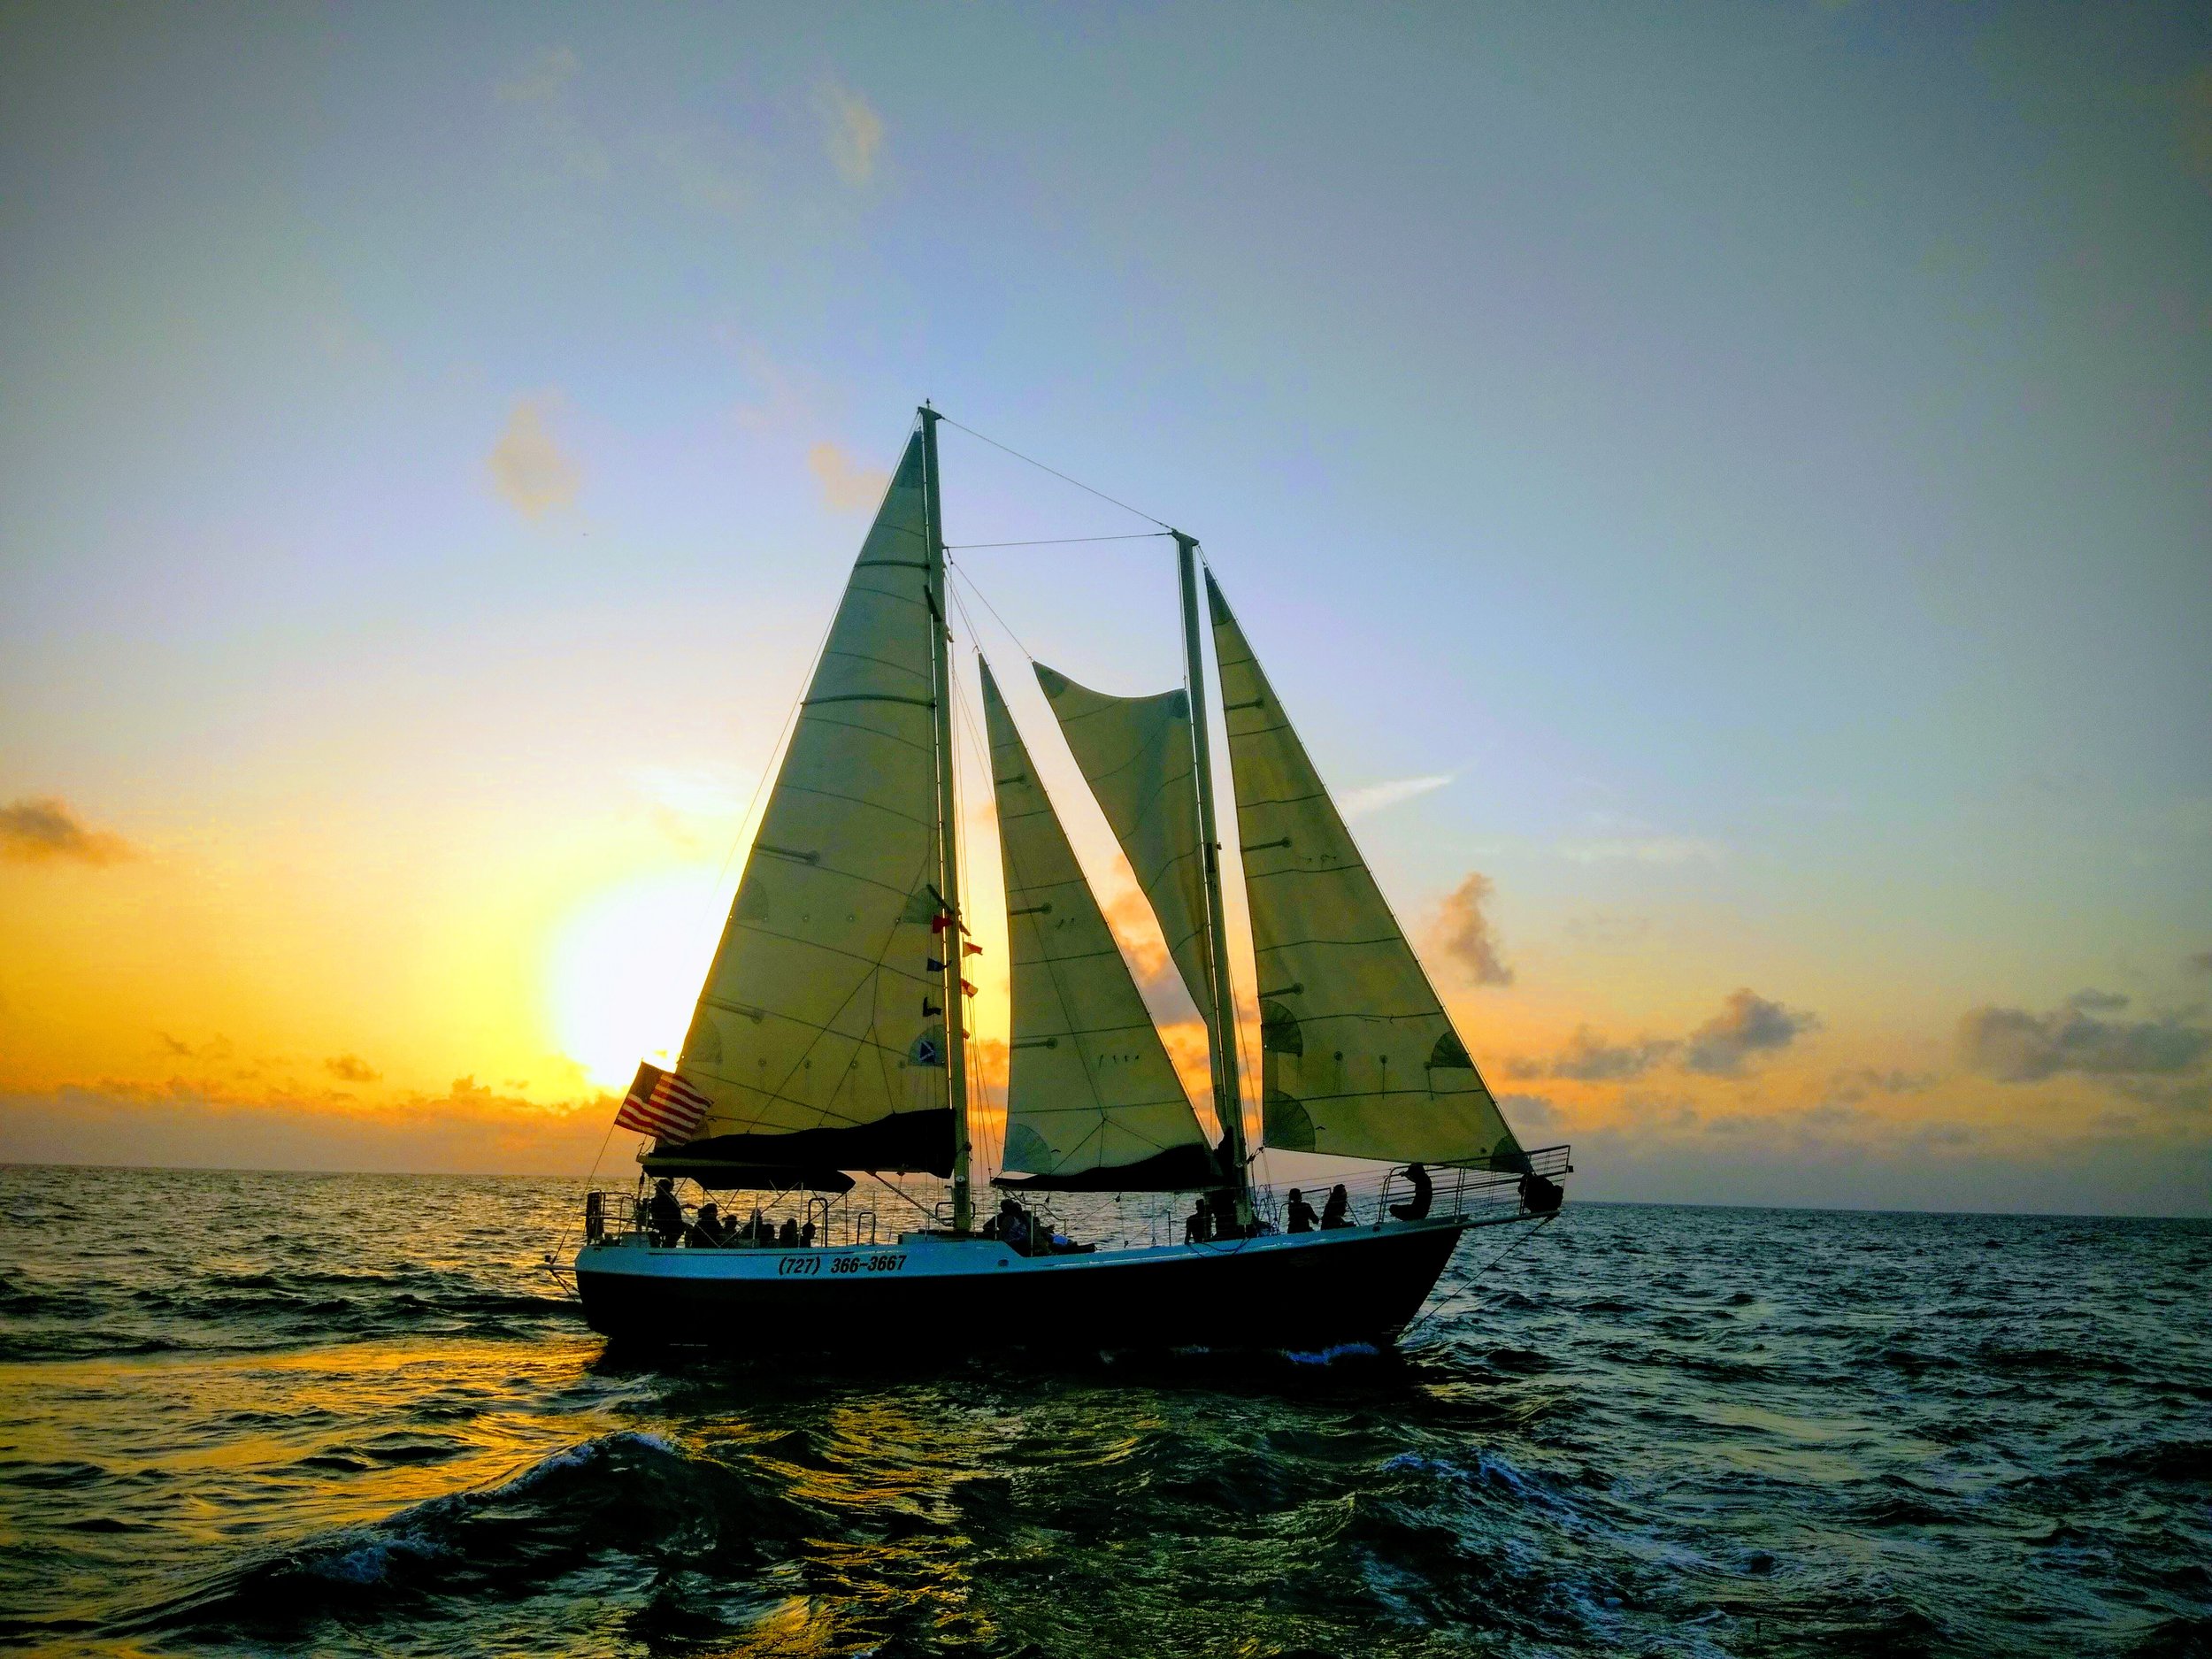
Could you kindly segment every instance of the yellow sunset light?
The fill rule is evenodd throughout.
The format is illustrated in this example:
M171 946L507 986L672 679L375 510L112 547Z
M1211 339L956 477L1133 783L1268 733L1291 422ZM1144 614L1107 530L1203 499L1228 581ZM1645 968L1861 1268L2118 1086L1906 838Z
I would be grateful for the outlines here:
M547 956L544 993L551 1030L561 1050L602 1087L620 1087L630 1081L641 1057L665 1063L680 1043L717 942L726 904L718 901L711 871L695 867L639 876L592 894L567 915L557 928Z

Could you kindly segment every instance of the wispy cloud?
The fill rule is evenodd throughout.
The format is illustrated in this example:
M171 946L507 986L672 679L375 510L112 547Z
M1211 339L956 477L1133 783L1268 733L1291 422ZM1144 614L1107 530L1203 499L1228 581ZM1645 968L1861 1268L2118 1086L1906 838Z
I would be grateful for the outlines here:
M1624 1081L1669 1064L1710 1076L1737 1076L1751 1056L1787 1048L1800 1036L1820 1027L1820 1019L1811 1012L1790 1009L1742 987L1728 996L1719 1012L1680 1039L1647 1035L1623 1041L1607 1040L1587 1025L1578 1026L1560 1053L1545 1058L1515 1060L1507 1066L1508 1074L1518 1078L1551 1078L1588 1082Z
M879 503L890 480L888 472L860 466L840 445L826 441L812 445L807 461L820 487L825 504L835 511L856 511L873 508Z
M2191 1014L2168 1013L2140 1020L2099 1018L2128 1002L2104 993L2083 993L2047 1014L1990 1005L1971 1010L1961 1018L1958 1038L1962 1058L1970 1068L2001 1082L2034 1082L2064 1072L2117 1079L2190 1072L2212 1052L2212 1033Z
M1638 1077L1673 1056L1682 1046L1678 1040L1647 1037L1617 1042L1606 1041L1586 1025L1578 1027L1559 1055L1542 1060L1517 1060L1508 1064L1508 1074L1519 1078L1546 1077L1584 1081L1614 1081Z
M1559 854L1573 862L1583 864L1624 862L1654 865L1679 865L1695 863L1720 863L1726 850L1720 843L1702 839L1674 835L1647 835L1603 836L1566 841L1558 844Z
M522 397L515 402L505 426L486 460L495 493L526 518L534 521L552 511L574 505L583 483L581 465L561 448L548 425L547 416L557 399Z
M23 799L0 810L0 857L20 863L70 862L96 866L110 865L135 856L135 849L120 836L87 826L61 798L50 796Z
M574 109L572 90L583 68L575 50L565 46L548 46L533 54L494 87L494 101L511 112L516 137L538 164L548 163L560 173L591 182L605 181L612 171L607 150L586 127Z
M357 1083L369 1083L380 1080L382 1074L357 1055L349 1052L325 1059L324 1067L331 1075L343 1081Z
M1494 890L1490 878L1472 871L1444 901L1439 923L1438 940L1441 952L1476 984L1501 986L1512 984L1515 972L1502 961L1494 932L1484 908Z
M872 180L884 134L884 122L864 96L833 81L825 81L816 90L815 109L824 123L826 145L831 160L841 178L852 186L862 186Z
M1451 784L1455 774L1436 774L1376 783L1347 790L1336 798L1341 816L1348 820L1371 816Z

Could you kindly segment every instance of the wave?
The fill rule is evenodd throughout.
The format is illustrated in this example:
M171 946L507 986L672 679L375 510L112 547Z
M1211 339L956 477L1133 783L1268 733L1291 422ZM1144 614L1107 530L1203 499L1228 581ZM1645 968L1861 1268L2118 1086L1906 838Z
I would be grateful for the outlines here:
M756 1468L695 1453L657 1433L626 1430L602 1435L552 1454L495 1485L434 1498L376 1522L315 1537L215 1575L184 1594L117 1623L116 1634L165 1634L208 1640L303 1639L326 1622L422 1617L447 1601L527 1598L611 1561L693 1569L726 1578L749 1578L819 1525L820 1518Z

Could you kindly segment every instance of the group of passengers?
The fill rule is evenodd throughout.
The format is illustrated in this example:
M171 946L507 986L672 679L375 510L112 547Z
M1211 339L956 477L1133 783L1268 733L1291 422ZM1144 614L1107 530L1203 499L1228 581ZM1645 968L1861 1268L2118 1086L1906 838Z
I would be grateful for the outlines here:
M789 1249L812 1248L816 1234L815 1222L786 1216L780 1225L755 1206L749 1218L741 1222L724 1217L712 1200L701 1203L695 1218L687 1222L671 1179L661 1177L646 1208L646 1227L654 1243L662 1247L716 1248L750 1247Z
M1284 1229L1292 1234L1349 1228L1356 1225L1347 1186L1335 1184L1317 1215L1300 1187L1289 1189ZM1202 1243L1232 1240L1248 1235L1236 1227L1233 1196L1224 1190L1200 1200L1185 1225L1185 1242ZM1400 1221L1418 1221L1429 1216L1432 1202L1432 1181L1423 1164L1416 1161L1405 1171L1410 1195L1405 1202L1388 1205L1388 1214ZM1251 1234L1271 1230L1266 1223L1255 1219L1248 1232Z
M1018 1255L1032 1256L1088 1253L1096 1247L1078 1244L1065 1235L1055 1231L1048 1219L1025 1208L1010 1196L1002 1196L998 1214L986 1220L979 1230L980 1237L1004 1242Z

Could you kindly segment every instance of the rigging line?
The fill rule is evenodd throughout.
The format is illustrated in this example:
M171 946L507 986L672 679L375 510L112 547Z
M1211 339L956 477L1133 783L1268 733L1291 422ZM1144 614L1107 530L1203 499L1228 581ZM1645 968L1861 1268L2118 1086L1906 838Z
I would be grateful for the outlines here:
M1157 518L987 436L939 411L939 419L1010 456L1114 505L1156 525L1164 531L1171 531L1173 527Z
M1033 664L1036 660L1019 637L991 603L979 587L963 567L948 559L948 567L957 574L961 581L983 606L1025 657ZM972 640L974 633L971 618ZM964 617L967 615L964 605L962 609Z
M1542 1232L1557 1217L1559 1211L1555 1211L1539 1219L1533 1226L1471 1275L1466 1282L1431 1310L1419 1315L1402 1334L1410 1335L1417 1332L1426 1333L1432 1322L1479 1286L1482 1278ZM1499 1293L1494 1293L1479 1306L1496 1300Z
M1131 533L1118 534L1045 538L959 544L944 544L948 550L1053 546L1141 540L1162 539L1170 533L1164 531L1145 533Z

